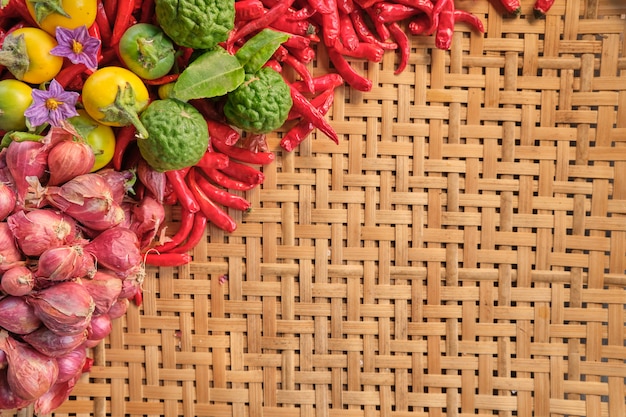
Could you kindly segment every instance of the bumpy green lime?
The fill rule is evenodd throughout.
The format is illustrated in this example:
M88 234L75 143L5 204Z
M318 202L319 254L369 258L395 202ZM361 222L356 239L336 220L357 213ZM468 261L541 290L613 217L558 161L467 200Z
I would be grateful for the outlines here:
M269 67L264 67L254 74L247 74L244 82L236 89L228 94L224 108L224 113L230 123L246 131L254 133L266 133L277 129L284 123L293 104L289 87L284 81L281 75Z
M154 169L161 172L180 169L194 165L200 160L207 150L209 137L206 122L202 115L190 104L174 99L154 100L141 115L140 119L149 134L148 138L138 138L137 143L142 156Z
M234 1L214 0L157 0L155 10L158 23L165 32L176 44L196 49L210 49L219 43L226 40L230 31L234 28L234 22L235 14Z

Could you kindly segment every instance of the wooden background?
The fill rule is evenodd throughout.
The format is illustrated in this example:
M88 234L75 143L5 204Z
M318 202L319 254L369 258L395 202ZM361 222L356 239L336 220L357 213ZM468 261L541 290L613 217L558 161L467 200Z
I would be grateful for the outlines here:
M625 416L626 203L626 3L621 0L558 0L545 20L532 18L532 0L523 0L523 16L505 19L489 0L456 0L457 7L477 14L486 25L485 37L458 23L451 51L436 50L433 37L413 37L410 66L399 76L392 74L397 56L389 52L381 64L355 63L376 85L367 94L340 87L329 119L343 139L338 146L322 135L313 136L292 154L281 153L276 135L269 139L278 161L265 168L265 186L247 194L254 207L248 215L233 214L241 226L230 236L210 226L205 243L193 250L194 262L184 268L149 269L143 306L117 321L106 345L94 350L96 364L55 416L380 417L497 416ZM317 74L328 71L327 55L321 49L311 70ZM173 231L177 227L176 208L169 219ZM230 277L225 284L218 282L223 273Z

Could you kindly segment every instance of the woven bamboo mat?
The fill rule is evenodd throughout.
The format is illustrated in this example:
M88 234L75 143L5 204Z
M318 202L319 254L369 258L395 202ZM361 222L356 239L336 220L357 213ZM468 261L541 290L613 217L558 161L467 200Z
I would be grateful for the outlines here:
M381 65L358 64L376 84L368 94L339 88L330 120L344 139L338 147L320 133L291 154L281 154L276 136L269 139L278 161L265 169L265 186L247 194L254 206L252 213L237 217L239 228L230 237L211 226L205 243L193 250L194 263L182 268L150 269L146 280L144 305L116 322L107 343L94 351L96 364L55 416L234 416L321 417L552 416L625 416L626 182L626 3L622 0L557 0L545 21L532 18L532 0L523 0L523 16L505 20L488 0L457 0L458 7L475 13L487 24L484 38L459 23L450 52L436 50L433 38L414 38L411 64L401 76L393 75L395 54L387 54ZM321 50L312 72L327 72L328 59ZM169 226L177 228L176 213L173 209Z

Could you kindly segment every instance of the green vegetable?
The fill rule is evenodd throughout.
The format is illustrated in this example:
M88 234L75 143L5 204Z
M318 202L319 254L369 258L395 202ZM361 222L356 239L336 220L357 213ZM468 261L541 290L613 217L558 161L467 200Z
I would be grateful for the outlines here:
M227 40L229 32L234 28L235 8L234 1L216 0L156 0L156 6L155 10L158 23L168 36L178 45L198 49L211 49L219 43Z
M125 31L120 40L119 45L119 50L120 56L126 67L139 76L144 79L155 79L164 76L170 71L174 64L175 60L175 51L172 42L158 26L146 23L138 23L131 26Z
M228 94L224 108L224 114L231 124L251 133L266 133L278 128L285 122L292 105L292 100L289 87L284 81L281 75L269 67L264 67L254 74L246 74L244 83L235 90Z
M236 57L230 54L221 47L216 48L204 53L195 60L181 73L174 86L172 93L174 97L182 101L186 101L196 98L206 98L222 96L238 87L244 80L245 71Z
M152 168L161 172L180 169L194 165L200 160L207 150L209 137L206 122L202 115L190 104L174 99L154 100L141 115L141 121L149 133L148 139L138 138L137 143L142 156Z
M257 72L272 56L282 43L288 40L289 35L266 28L261 31L245 42L243 46L234 54L244 68L246 72L251 73Z

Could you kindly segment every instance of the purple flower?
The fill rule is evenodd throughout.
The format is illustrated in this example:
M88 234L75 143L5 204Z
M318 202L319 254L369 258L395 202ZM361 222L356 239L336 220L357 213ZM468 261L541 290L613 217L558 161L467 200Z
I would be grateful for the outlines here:
M49 52L53 55L67 58L74 64L82 63L88 68L94 70L97 68L98 64L97 56L101 42L97 38L90 36L85 25L72 29L74 30L58 26L56 29L56 38L58 45Z
M75 107L80 93L65 91L61 85L54 78L50 83L48 91L33 88L32 92L33 102L26 110L24 114L28 119L29 124L34 127L39 126L47 122L51 125L57 127L62 125L65 119L78 115Z

